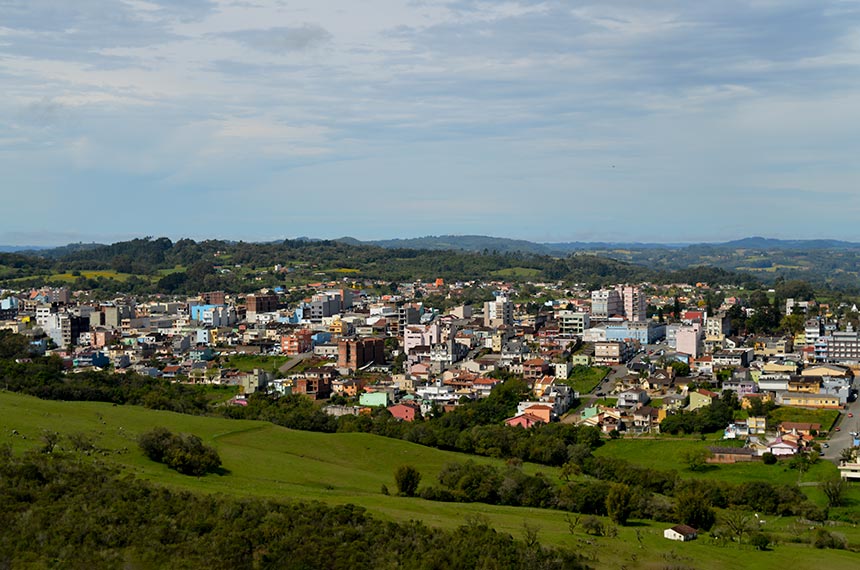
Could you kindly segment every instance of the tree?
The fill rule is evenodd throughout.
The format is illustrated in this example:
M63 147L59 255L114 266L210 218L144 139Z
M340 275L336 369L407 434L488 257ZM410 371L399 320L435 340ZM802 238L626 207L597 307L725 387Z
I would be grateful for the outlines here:
M844 501L844 497L846 489L846 483L841 477L835 477L825 481L820 484L821 488L828 500L828 507L837 507L842 505Z
M414 467L409 465L402 465L395 471L395 481L397 488L399 494L404 496L413 497L417 490L422 476L418 470Z
M675 514L677 519L681 522L697 529L708 530L713 526L716 520L716 515L709 500L701 493L693 490L685 490L678 494L676 498Z
M731 537L741 544L744 536L749 533L755 528L753 524L753 519L748 513L735 510L725 510L720 518L721 524L729 533Z
M624 484L613 484L606 498L606 507L608 515L615 524L625 525L631 514L633 509L633 495L629 486Z
M706 465L707 461L712 455L708 449L704 448L694 448L688 450L683 453L683 458L688 467L692 471L699 471Z

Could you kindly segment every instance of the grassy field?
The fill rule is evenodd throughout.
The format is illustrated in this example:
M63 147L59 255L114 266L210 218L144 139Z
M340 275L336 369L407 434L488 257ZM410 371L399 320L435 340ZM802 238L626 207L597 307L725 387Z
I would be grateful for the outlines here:
M794 484L800 482L814 482L823 480L836 475L838 471L833 463L825 461L818 461L800 479L797 471L789 468L786 462L782 461L774 465L766 465L760 462L742 463L731 465L708 465L701 471L690 471L684 459L684 454L692 450L720 444L719 440L711 439L702 440L694 437L682 438L659 437L654 439L638 438L626 438L608 441L605 445L596 450L595 455L622 458L638 465L657 469L678 471L682 477L715 479L732 483L738 483L746 481L766 481L776 483Z
M271 371L276 370L289 361L289 357L285 356L276 356L254 355L237 354L230 356L225 364L226 368L234 368L244 372L250 372L256 369Z
M541 271L537 269L518 267L514 267L512 268L507 268L498 270L491 272L492 276L511 278L533 278L541 275Z
M599 383L604 379L609 372L611 368L601 366L593 367L578 366L573 368L571 374L565 382L580 394L585 394L589 393L596 388Z
M258 496L355 504L368 508L375 516L398 521L419 519L430 525L454 529L470 517L485 517L496 529L522 538L525 523L538 529L541 542L573 548L591 560L591 567L640 569L673 568L715 569L773 568L789 564L792 570L856 568L860 555L842 551L821 551L802 544L780 544L768 553L735 546L719 547L706 538L682 545L661 538L665 524L640 521L619 529L618 538L588 536L580 528L571 533L564 512L473 504L440 503L380 494L383 483L393 490L393 470L401 464L413 464L424 474L423 483L434 483L437 472L448 462L469 459L501 466L498 460L476 458L367 434L322 434L287 430L268 423L198 417L100 403L46 401L0 391L0 441L20 450L36 447L43 428L63 433L86 432L96 435L98 445L108 451L100 459L117 463L136 476L173 488L238 496ZM138 434L158 424L175 431L195 433L218 449L227 472L223 475L210 475L201 479L182 476L145 458L134 443ZM528 472L542 471L556 478L557 470L528 464L523 467ZM848 527L834 528L845 533L853 543L860 538ZM792 521L777 521L773 527L789 525ZM626 446L635 442L615 442Z
M838 410L830 410L810 409L786 407L781 407L772 411L767 418L769 426L775 426L780 423L785 422L802 422L819 423L824 431L829 431L833 426L839 416Z

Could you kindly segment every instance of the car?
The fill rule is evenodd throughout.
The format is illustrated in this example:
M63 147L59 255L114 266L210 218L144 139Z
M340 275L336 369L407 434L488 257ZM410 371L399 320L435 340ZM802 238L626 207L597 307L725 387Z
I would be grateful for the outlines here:
M841 429L838 425L835 429L835 431L839 432L840 430L841 432Z
M603 392L598 392L596 395L599 397L601 397L605 396L605 393Z
M852 412L849 412L848 415L849 418L853 418L854 417Z
M827 442L823 442L825 443L822 443L822 447L827 448L829 448L830 447L828 443Z

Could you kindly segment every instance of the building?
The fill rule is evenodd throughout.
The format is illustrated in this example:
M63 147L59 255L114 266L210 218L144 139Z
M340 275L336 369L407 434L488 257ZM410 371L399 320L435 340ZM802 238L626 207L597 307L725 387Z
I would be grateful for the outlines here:
M559 329L559 333L563 335L580 335L591 326L590 316L586 313L567 310L562 310L555 313Z
M624 306L621 294L618 290L612 289L603 289L591 292L591 297L592 309L591 313L593 317L600 318L607 318L614 315L620 315L624 314Z
M278 307L278 299L277 295L271 294L254 294L246 296L246 313L251 314L264 313L276 311Z
M313 348L312 332L310 329L304 328L294 331L293 333L286 335L281 338L281 352L289 356L295 356L309 351Z
M675 333L675 341L676 351L682 353L687 354L694 358L698 358L703 353L703 330L700 324L694 323L695 324L679 327Z
M513 304L507 297L499 295L494 301L489 301L484 303L484 326L491 327L497 327L502 325L509 326L513 325Z
M624 363L628 361L632 355L632 348L628 343L621 341L603 341L594 343L594 355L593 362L597 365L615 365Z
M697 538L697 530L687 525L681 524L668 529L664 530L664 538L684 542L693 540Z
M338 342L338 367L343 369L356 370L372 363L379 364L385 364L384 344L386 339L379 337L368 337L359 339L355 338L341 338Z
M633 286L625 285L616 288L622 297L624 316L627 320L637 322L645 321L647 318L647 304L645 295L638 286Z

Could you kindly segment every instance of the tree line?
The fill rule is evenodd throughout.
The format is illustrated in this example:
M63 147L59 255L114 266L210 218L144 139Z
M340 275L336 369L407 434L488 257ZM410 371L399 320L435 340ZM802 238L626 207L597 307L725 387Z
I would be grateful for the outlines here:
M569 551L517 540L474 520L454 530L431 529L419 522L397 523L378 520L356 505L327 506L320 503L231 498L193 493L155 486L77 454L30 452L16 456L7 444L0 447L0 529L0 568L28 567L121 568L133 567L187 569L198 568L231 569L474 568L515 568L542 569L585 568L579 556Z

